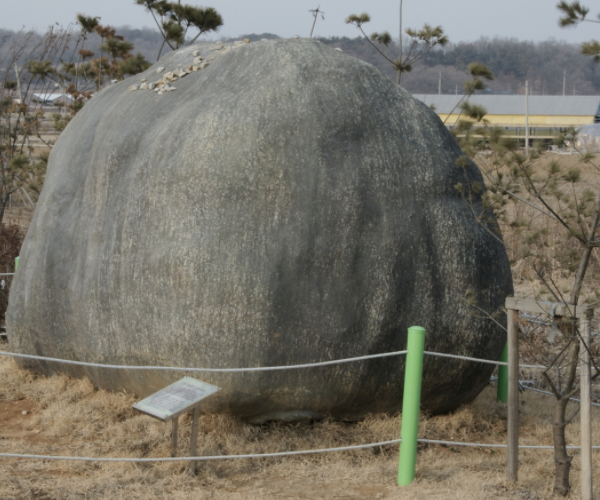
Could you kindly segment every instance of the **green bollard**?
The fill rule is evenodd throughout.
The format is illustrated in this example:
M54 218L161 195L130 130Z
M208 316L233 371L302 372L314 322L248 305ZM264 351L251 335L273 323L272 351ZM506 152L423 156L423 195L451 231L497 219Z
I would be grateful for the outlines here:
M425 329L418 326L408 328L408 334L404 389L402 413L401 436L402 441L400 447L398 477L398 485L409 485L415 478L417 445L421 390L423 359L425 336Z
M498 365L498 371L497 394L497 400L504 403L508 402L508 366ZM506 345L502 353L500 360L502 362L508 362L508 345Z
M15 259L15 271L16 273L18 266L19 259L18 255Z

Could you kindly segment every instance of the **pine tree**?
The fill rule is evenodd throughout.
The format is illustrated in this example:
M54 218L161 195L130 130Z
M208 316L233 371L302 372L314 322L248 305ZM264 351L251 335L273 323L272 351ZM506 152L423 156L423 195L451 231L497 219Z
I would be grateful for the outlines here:
M196 29L199 31L187 42L187 46L193 43L203 34L212 31L216 32L224 24L221 15L212 7L203 8L177 2L168 2L164 0L135 0L136 4L143 6L152 16L163 38L163 43L158 53L157 60L159 59L165 44L173 50L178 49L186 43L186 37L190 29Z

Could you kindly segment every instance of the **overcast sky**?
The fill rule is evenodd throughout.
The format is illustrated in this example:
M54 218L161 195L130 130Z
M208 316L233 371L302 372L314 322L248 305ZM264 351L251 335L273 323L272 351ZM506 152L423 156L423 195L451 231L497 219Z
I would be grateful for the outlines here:
M559 0L404 0L404 27L420 28L425 23L442 26L452 42L476 40L481 36L493 37L497 36L539 41L553 38L570 42L579 42L593 38L600 39L600 25L586 22L574 29L562 29L558 27L559 13L555 6ZM357 36L356 28L345 24L344 20L349 14L367 11L373 21L365 27L367 32L388 30L397 38L398 26L399 0L210 0L206 3L195 0L183 0L194 5L211 6L217 9L225 20L219 34L234 37L248 33L274 33L282 37L309 36L312 20L309 10L320 6L325 13L325 21L319 19L315 31L316 36ZM101 23L115 26L154 27L152 17L132 0L0 0L0 27L16 30L22 27L43 29L54 23L65 25L73 21L77 13L101 17ZM599 1L583 0L582 4L591 6L594 19L600 9Z

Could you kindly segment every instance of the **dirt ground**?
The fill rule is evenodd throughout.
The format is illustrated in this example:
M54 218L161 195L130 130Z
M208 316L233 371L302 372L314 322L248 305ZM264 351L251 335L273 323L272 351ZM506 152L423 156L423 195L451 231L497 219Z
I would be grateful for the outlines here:
M187 463L97 463L6 458L0 461L0 498L5 499L228 499L461 499L550 499L553 480L552 450L525 450L521 452L519 484L508 486L505 479L506 453L502 450L423 445L419 447L416 481L408 487L397 487L398 445L390 445L373 449L279 458L224 460L199 463L197 476L189 477ZM131 410L135 399L129 395L96 390L88 380L71 379L66 376L41 377L17 367L13 360L3 356L0 361L0 451L10 453L111 457L169 457L170 426ZM229 455L343 446L396 439L399 435L401 416L374 415L359 423L326 421L307 424L273 424L253 427L229 416L201 416L199 431L199 455ZM495 387L490 385L473 403L445 416L421 416L420 438L506 444L506 407L495 400ZM546 396L526 391L521 396L521 444L551 444L551 400ZM189 415L180 423L180 456L189 453L191 419ZM574 451L571 498L578 498L579 458ZM593 417L595 437L600 436L600 408L595 408ZM569 427L569 443L578 444L578 427L576 423ZM600 471L600 452L594 452L594 468ZM596 481L595 494L600 496L600 481Z

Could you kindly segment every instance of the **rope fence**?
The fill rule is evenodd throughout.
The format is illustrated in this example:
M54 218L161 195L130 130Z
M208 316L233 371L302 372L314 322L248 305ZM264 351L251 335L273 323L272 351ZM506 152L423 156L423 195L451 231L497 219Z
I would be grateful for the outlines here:
M147 366L127 365L115 365L85 362L46 357L42 356L30 355L0 351L0 355L20 358L54 362L73 365L100 368L138 370L162 370L192 372L207 372L226 373L247 372L270 371L295 369L325 366L388 357L403 355L408 353L408 350L385 353L328 361L284 366L262 367L234 368L208 368L186 367Z
M489 364L508 366L508 363L503 362L499 361L487 360L463 356L449 354L432 352L430 351L424 351L424 355L425 354L433 356L449 358L463 360L478 362Z
M424 351L422 345L417 349L410 345L411 335L423 337L421 345L424 339L425 330L419 327L410 327L409 332L409 344L407 350L319 362L282 366L237 368L214 368L114 365L95 363L0 351L0 355L18 358L98 368L137 370L166 370L186 372L209 372L226 373L286 370L324 366L410 354L407 360L406 374L411 369L410 352L414 352L422 358L418 367L419 383L416 407L416 423L418 429L418 420L420 393L420 381L423 355L490 364L501 366L509 366L507 362L482 359L457 355ZM156 462L197 461L266 458L348 451L402 443L403 439L396 439L387 441L342 447L257 454L145 458L82 457L7 453L0 453L0 458L47 460L64 460L93 462ZM409 438L402 432L405 444L400 447L400 461L403 462L403 449L405 445L415 449L405 453L404 463L414 462L416 458L416 443L436 444L450 446L459 446L479 448L510 448L507 444L469 443L442 440L416 439L416 431ZM414 478L414 463L399 471L398 484L409 484ZM529 449L552 450L555 446L531 445L517 445L517 449ZM522 385L522 388L545 394L552 395L548 392ZM518 365L519 368L548 368L540 365ZM407 411L403 411L403 421L415 418ZM407 392L407 379L412 377L405 375L405 399ZM567 446L571 450L582 450L579 446ZM592 446L591 450L600 450L600 446ZM406 398L403 404L403 410L407 410ZM411 333L411 329L422 330ZM595 406L600 406L600 404L591 403Z
M408 353L408 350L399 351L335 360L302 364L266 367L226 368L171 367L169 366L149 366L127 365L118 365L97 363L69 360L65 359L0 351L0 355L12 357L74 365L98 368L138 370L158 370L200 372L234 373L239 372L271 371L317 367L374 359L404 355ZM428 351L424 351L424 354L439 357L477 362L502 366L508 366L507 362L488 360L464 356ZM534 365L520 364L518 368L545 369L549 368L543 365Z
M428 351L424 351L424 354L433 356L449 358L491 364L502 366L508 366L508 362L499 361L487 360L469 357L457 355L443 353L439 353ZM519 364L519 368L540 369L548 369L549 367L542 365L537 365ZM550 367L556 369L562 369L565 367Z
M165 462L202 460L206 461L211 460L237 459L250 458L265 458L287 456L324 453L345 451L368 448L400 443L401 439L400 439L367 444L333 448L329 448L309 450L304 450L258 454L230 455L178 457L138 458L114 458L106 457L102 458L84 457L55 456L49 455L36 455L14 454L0 453L0 458L27 458L57 460L92 461L109 462Z
M232 373L270 371L296 369L334 365L359 361L404 355L409 352L405 350L350 358L303 364L266 367L231 368L208 368L186 367L152 366L122 365L116 365L86 362L32 355L0 351L0 355L19 358L53 362L72 365L99 368L137 370L149 370L195 372ZM432 356L504 366L509 364L505 362L481 359L471 357L428 351L424 351L424 354ZM521 384L521 388L553 396L550 392L537 389ZM544 365L519 365L519 368L533 368L545 369ZM579 398L571 398L572 401L580 402ZM600 407L600 403L592 403L593 406Z
M72 365L98 368L140 370L180 371L187 372L235 373L286 370L325 366L403 355L408 354L407 350L349 358L304 364L266 367L231 368L209 368L154 366L120 365L115 365L69 360L64 359L0 351L0 355L19 358L53 362ZM508 366L507 362L480 359L471 357L428 351L422 353L432 356L490 364L502 366ZM520 388L548 395L554 396L551 392L539 390L520 383ZM519 368L546 368L542 365L519 365ZM599 403L591 402L593 406L600 407ZM569 398L573 401L582 402L576 398Z
M548 391L546 391L538 389L521 384L520 387L527 390L540 393L547 395L553 396L554 398L554 394ZM570 401L572 401L581 403L581 400L576 398L570 398ZM591 405L593 406L600 407L599 403L592 402Z
M432 444L438 444L452 446L478 447L481 448L507 448L507 445L499 444L475 443L468 443L451 441L441 440L418 439L418 442ZM554 446L544 445L519 445L519 449L554 449ZM566 449L576 450L580 450L582 447L572 446L567 446ZM591 448L595 449L600 450L600 446L594 446Z
M44 455L9 453L0 453L0 458L34 459L41 460L63 460L91 462L128 462L132 463L151 462L203 461L239 459L269 458L278 457L348 451L402 443L402 438L386 441L366 444L332 448L256 454L230 455L198 456L176 457L137 458L91 457ZM470 443L442 440L418 439L419 443L482 448L497 448L506 449L508 445L487 443ZM554 446L534 445L520 445L518 449L532 449L553 450ZM570 450L579 450L582 448L575 446L566 446ZM600 446L592 446L593 450L600 450Z
M404 379L401 439L352 446L258 454L205 456L196 456L195 434L197 430L198 407L194 411L190 457L130 458L102 458L0 453L0 458L110 462L161 462L190 461L190 474L195 474L195 461L251 458L265 458L356 450L400 443L398 477L397 484L402 486L410 484L415 478L417 452L417 442L421 443L482 448L498 448L507 449L507 480L516 483L518 470L518 450L523 449L543 449L554 450L555 446L529 445L519 445L519 389L524 389L551 396L552 393L521 384L519 380L519 368L542 369L562 368L539 365L521 365L519 361L518 318L547 327L551 323L538 319L540 314L549 315L553 318L565 316L576 318L582 326L581 342L584 347L584 353L580 360L580 399L569 398L580 403L581 425L581 447L567 446L567 450L581 450L581 487L583 500L592 500L592 450L600 450L600 446L592 446L591 422L592 406L600 407L600 404L591 401L590 351L592 338L591 320L595 311L589 306L581 307L536 300L507 297L505 303L507 318L507 343L500 360L487 360L458 355L424 351L425 328L415 326L408 328L407 350L335 360L283 366L237 368L214 368L114 365L70 360L0 351L0 355L18 358L96 368L138 370L155 370L185 372L229 373L275 371L319 367L403 355L407 355ZM507 444L466 443L440 440L417 439L419 420L422 376L424 355L496 365L498 369L498 401L507 402ZM0 273L0 277L12 276L16 273ZM171 434L171 444L176 443L176 434ZM18 256L15 260L15 272L18 265ZM177 428L174 419L173 430Z

